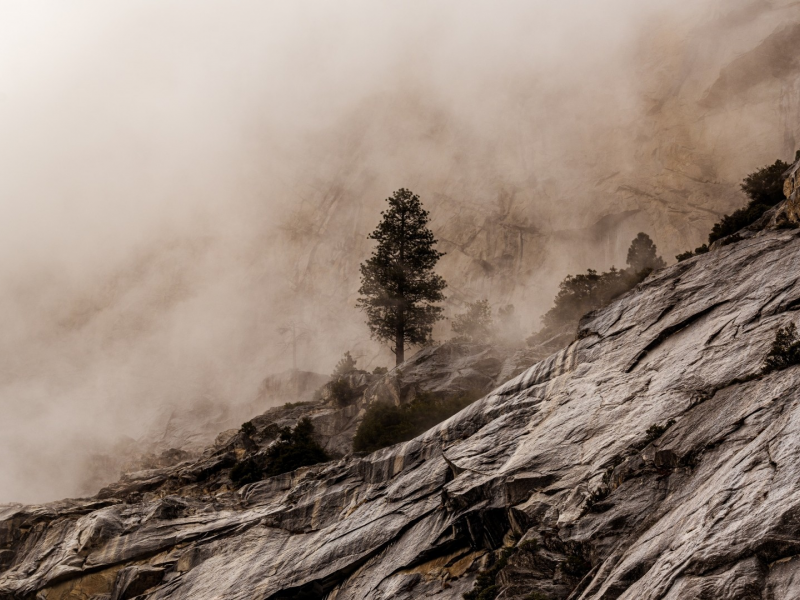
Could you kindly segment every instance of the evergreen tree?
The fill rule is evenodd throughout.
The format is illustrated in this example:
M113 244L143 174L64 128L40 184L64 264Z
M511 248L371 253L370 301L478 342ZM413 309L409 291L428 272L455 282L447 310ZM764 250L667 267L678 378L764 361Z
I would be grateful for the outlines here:
M791 166L791 165L781 160L776 160L774 164L763 167L748 175L743 181L740 186L742 190L750 199L752 203L763 205L770 207L777 204L785 199L783 192L784 174Z
M355 370L356 370L356 360L352 357L350 352L346 351L335 367L332 376L335 379L347 374Z
M361 286L358 307L366 312L368 325L375 339L393 342L397 366L404 361L405 344L423 344L430 341L433 323L442 318L443 308L434 304L444 299L442 291L446 286L444 279L432 271L442 254L434 248L436 239L427 226L430 214L423 209L418 196L401 187L388 199L389 209L382 212L382 221L369 237L378 243L371 257L361 265Z
M657 256L656 246L652 240L647 234L640 232L630 245L627 255L627 264L634 273L638 273L662 268L667 265L660 256Z
M494 334L494 324L491 309L488 300L484 299L471 303L466 303L464 312L453 317L451 327L454 334L456 334L456 340L472 342L487 342Z
M757 221L768 210L785 199L783 192L784 179L782 174L792 166L780 160L771 165L761 168L750 174L745 178L740 186L743 192L750 198L750 202L744 207L724 216L719 222L714 225L709 236L709 244L733 234Z

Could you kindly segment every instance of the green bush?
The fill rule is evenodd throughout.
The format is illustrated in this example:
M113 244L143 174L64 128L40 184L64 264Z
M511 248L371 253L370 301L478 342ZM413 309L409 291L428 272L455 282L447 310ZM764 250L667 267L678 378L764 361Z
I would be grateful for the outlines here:
M708 244L704 244L693 251L689 251L676 255L676 258L678 262L691 258L694 256L702 254L709 252Z
M445 396L441 394L427 393L420 394L410 404L398 406L383 402L377 402L368 408L353 440L354 451L371 452L411 439L450 417L483 395L481 389L455 395Z
M231 480L237 487L260 480L263 476L263 461L258 457L249 457L233 465L230 475Z
M386 367L382 367L378 366L377 368L376 366L372 373L375 375L384 375L388 373L388 368Z
M294 429L285 426L281 431L278 442L270 447L267 452L267 462L265 473L269 476L285 473L306 466L328 461L330 457L313 437L314 429L310 419L306 417L300 420Z
M750 203L745 207L735 211L731 215L726 215L717 223L713 227L709 237L709 244L735 233L757 221L765 212L771 208L771 205L756 203Z
M763 167L748 175L739 186L750 200L746 206L727 215L714 225L708 239L708 245L712 244L716 241L731 235L752 224L760 218L770 209L785 199L783 192L784 179L783 175L791 165L779 160L771 165ZM675 256L678 261L685 260L694 256L708 251L708 246L705 244L693 252L688 251ZM730 243L740 240L732 239Z
M778 329L770 351L765 360L762 371L765 374L778 370L782 370L794 365L800 364L800 342L794 322L789 325Z
M454 316L451 325L452 330L455 335L457 340L472 342L484 342L490 340L494 335L494 326L491 309L488 300L484 299L471 303L466 303L464 312Z
M561 283L552 308L546 313L542 319L545 330L556 331L564 327L576 325L583 315L607 305L614 299L633 288L646 277L649 271L634 272L630 270L616 270L613 266L609 272L603 273L590 269L584 274L568 275Z
M338 407L343 408L351 404L356 398L355 390L351 386L348 380L342 377L341 377L328 384L331 398Z
M542 318L543 329L528 338L528 344L533 345L544 337L560 333L567 328L576 327L579 321L585 314L608 305L611 301L630 290L643 281L654 269L663 268L666 264L658 254L656 246L647 234L640 232L630 245L627 256L628 269L618 270L613 267L607 272L601 274L590 268L585 274L569 275L561 282L553 306Z
M285 409L291 409L301 407L308 406L312 404L312 402L306 401L300 401L298 402L288 402L283 405L284 410Z
M309 418L302 418L294 429L287 427L282 428L277 442L270 447L265 454L250 456L239 462L233 467L230 476L233 483L239 486L259 480L266 476L273 476L292 471L304 466L308 466L330 460L329 456L313 437L314 427Z
M243 423L240 430L245 435L249 437L255 434L257 430L255 426L252 421L248 421Z

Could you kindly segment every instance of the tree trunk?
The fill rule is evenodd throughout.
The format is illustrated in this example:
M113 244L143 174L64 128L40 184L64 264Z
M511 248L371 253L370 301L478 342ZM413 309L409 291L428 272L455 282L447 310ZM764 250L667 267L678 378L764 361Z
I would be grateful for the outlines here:
M396 366L401 365L404 361L404 325L402 315L398 320L395 338L395 348Z

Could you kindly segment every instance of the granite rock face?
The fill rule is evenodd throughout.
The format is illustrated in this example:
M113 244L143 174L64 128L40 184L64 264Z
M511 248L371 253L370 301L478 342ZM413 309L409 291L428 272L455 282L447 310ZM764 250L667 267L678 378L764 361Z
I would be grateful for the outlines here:
M0 508L0 597L57 600L70 598L271 599L289 598L370 599L460 598L490 568L498 599L542 598L579 600L795 599L800 592L800 366L764 375L760 369L778 328L800 320L800 230L767 229L655 273L633 291L581 321L577 341L531 367L437 427L411 441L364 456L352 456L233 489L203 490L202 477L226 478L229 449L195 463L134 475L91 499L69 500L38 506L8 505Z

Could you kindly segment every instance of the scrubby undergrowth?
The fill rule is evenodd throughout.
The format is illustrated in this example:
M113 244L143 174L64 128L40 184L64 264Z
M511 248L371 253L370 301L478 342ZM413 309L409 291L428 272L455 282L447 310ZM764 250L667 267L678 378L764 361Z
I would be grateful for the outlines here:
M257 481L265 477L273 476L292 471L301 467L328 461L330 457L314 438L314 426L308 418L304 418L299 421L294 429L285 426L281 431L278 440L263 453L259 453L248 457L237 463L233 468L230 475L232 482L238 486Z
M478 390L451 395L446 395L427 392L419 395L408 405L397 406L384 402L377 402L368 408L353 440L353 450L360 452L370 452L402 442L407 441L424 432L458 412L482 396L483 392Z

